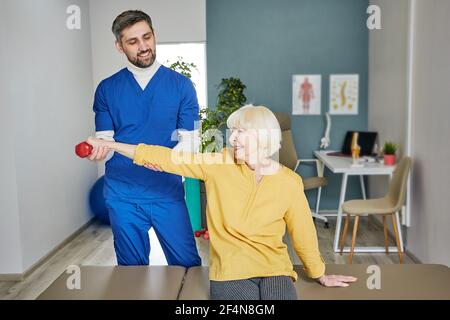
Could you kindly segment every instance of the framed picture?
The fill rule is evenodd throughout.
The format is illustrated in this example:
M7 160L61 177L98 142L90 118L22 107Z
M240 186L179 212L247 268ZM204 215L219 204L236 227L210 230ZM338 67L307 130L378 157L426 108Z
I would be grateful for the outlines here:
M359 82L359 74L351 74L347 75L341 74L343 75L330 75L329 113L333 115L357 115L358 113Z
M321 75L293 75L292 80L292 105L293 103L292 112L293 115L321 115Z

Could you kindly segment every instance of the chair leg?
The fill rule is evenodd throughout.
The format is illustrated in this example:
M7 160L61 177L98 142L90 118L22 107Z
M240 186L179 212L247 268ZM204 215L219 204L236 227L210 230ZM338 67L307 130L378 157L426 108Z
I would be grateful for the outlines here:
M312 214L314 218L317 218L325 222L325 228L328 229L329 227L329 225L327 217L323 216L319 213L320 204L321 196L321 191L322 187L319 187L317 193L316 205L315 210Z
M399 237L398 228L396 220L395 214L391 214L393 226L395 236L396 244L397 244L398 252L400 263L401 265L403 262L403 256L402 249L400 245Z
M386 215L383 215L384 234L384 238L386 254L389 254L389 244L388 231L387 224Z
M356 237L358 226L359 221L359 217L358 214L355 218L353 231L352 238L351 249L349 259L349 264L352 264L352 260L354 251Z
M340 255L344 254L343 253L344 246L346 237L347 237L347 233L350 216L351 215L347 214L345 220L343 231L342 235L341 233L340 248Z
M316 205L315 212L318 213L319 213L320 202L321 198L321 189L323 188L319 187L317 191Z

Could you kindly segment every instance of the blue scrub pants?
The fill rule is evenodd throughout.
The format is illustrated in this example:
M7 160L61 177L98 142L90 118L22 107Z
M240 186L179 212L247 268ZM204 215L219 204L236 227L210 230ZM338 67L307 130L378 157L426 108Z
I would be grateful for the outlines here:
M150 252L149 230L153 227L156 234L159 240L167 261L169 265L176 265L189 267L201 265L201 260L198 253L186 205L184 200L169 202L130 202L107 199L106 204L108 210L114 238L114 244L118 265L148 265Z

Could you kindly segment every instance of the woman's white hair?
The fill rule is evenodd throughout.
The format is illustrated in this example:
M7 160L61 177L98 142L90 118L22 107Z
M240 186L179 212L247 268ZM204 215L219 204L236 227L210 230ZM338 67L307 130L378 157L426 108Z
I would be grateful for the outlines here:
M249 104L241 107L230 115L227 120L227 126L231 129L242 129L249 130L254 129L257 134L257 140L260 147L266 148L268 154L266 155L269 157L276 153L280 149L282 136L279 123L273 112L265 106L256 106Z

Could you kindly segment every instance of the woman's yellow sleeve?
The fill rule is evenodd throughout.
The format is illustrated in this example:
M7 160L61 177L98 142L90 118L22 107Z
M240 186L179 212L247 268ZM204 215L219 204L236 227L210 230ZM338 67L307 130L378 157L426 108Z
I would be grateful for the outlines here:
M136 147L133 162L136 164L142 166L146 164L151 164L159 166L163 171L187 177L195 178L206 181L212 169L212 165L219 162L222 157L222 153L195 153L182 151L178 151L162 146L140 144Z
M303 266L309 277L314 278L318 278L325 274L325 264L319 250L316 228L314 224L308 202L304 193L303 184L300 177L298 186L297 186L293 195L292 203L285 215L285 219L288 231L291 238L294 249L303 263Z

